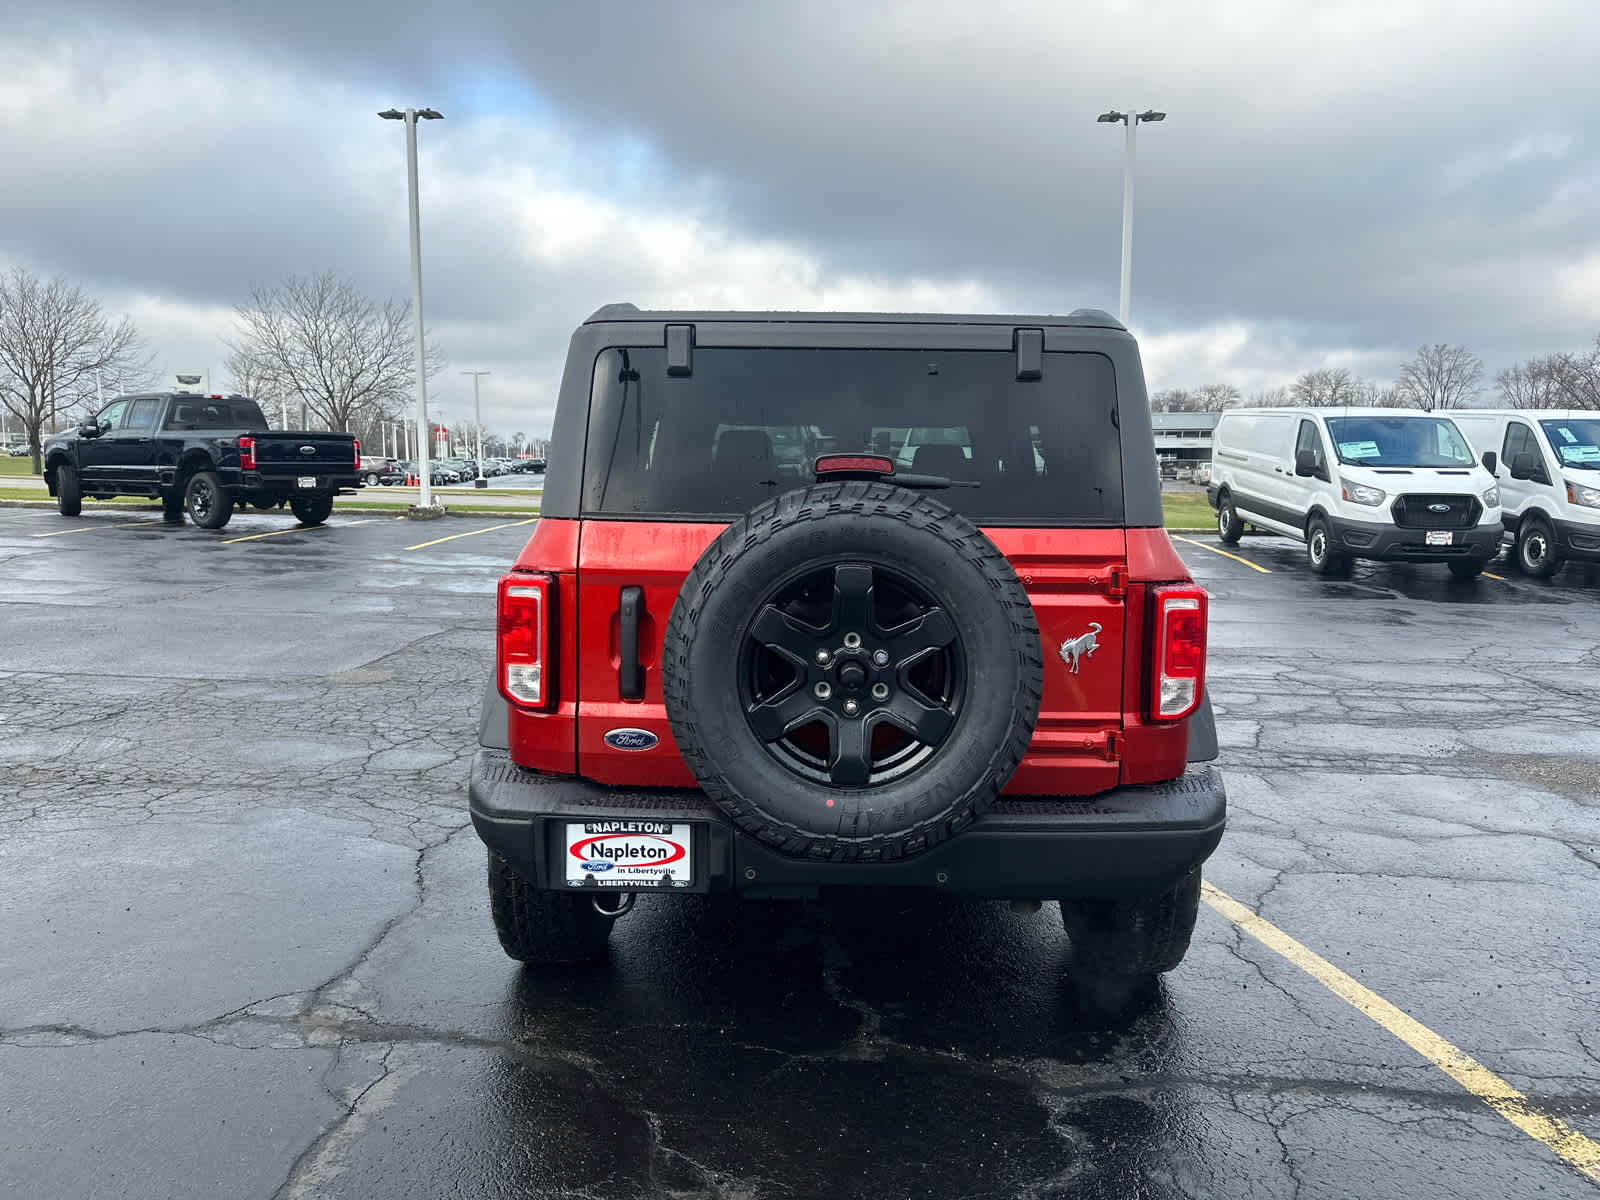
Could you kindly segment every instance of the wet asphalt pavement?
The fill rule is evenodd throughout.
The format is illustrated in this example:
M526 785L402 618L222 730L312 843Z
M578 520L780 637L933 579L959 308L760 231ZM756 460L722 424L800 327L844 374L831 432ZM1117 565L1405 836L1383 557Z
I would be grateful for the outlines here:
M31 1197L1326 1197L1597 1196L1600 1186L1291 961L1204 905L1190 958L1123 1019L1092 1018L1073 1008L1058 913L907 897L745 908L647 897L617 926L610 965L594 973L527 975L500 953L487 914L483 852L465 817L478 690L492 660L493 584L531 528L483 518L425 524L337 513L327 528L293 531L282 516L241 516L220 533L163 526L155 516L0 510L0 1192ZM1247 538L1234 562L1200 533L1178 547L1213 595L1210 670L1232 818L1207 879L1504 1080L1571 1132L1576 1156L1600 1137L1600 721L1600 572L1569 569L1548 585L1512 575L1460 585L1438 567L1359 566L1351 581L1316 580L1287 541Z

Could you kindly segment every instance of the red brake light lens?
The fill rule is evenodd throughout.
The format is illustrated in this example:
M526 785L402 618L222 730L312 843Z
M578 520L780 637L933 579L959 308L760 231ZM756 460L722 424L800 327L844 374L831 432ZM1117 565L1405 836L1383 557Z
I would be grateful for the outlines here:
M1204 590L1191 584L1158 587L1153 590L1155 642L1149 705L1150 718L1157 721L1175 721L1185 718L1198 708L1203 693L1207 635L1208 599Z
M549 670L550 632L555 585L553 576L513 572L501 578L498 588L497 653L497 675L499 690L508 701L526 709L547 710L552 706L554 680Z
M256 445L255 437L246 435L239 438L239 447L241 462L241 470L257 470Z
M361 460L361 444L359 439L355 439L353 444L355 465L359 471Z
M892 474L894 470L894 462L891 458L874 455L859 455L835 454L821 456L815 460L814 470L817 475L848 472L866 472L884 474Z

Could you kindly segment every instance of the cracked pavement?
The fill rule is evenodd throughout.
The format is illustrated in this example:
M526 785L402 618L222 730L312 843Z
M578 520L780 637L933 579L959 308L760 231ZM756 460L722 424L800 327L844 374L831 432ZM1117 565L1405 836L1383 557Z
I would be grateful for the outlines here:
M511 528L408 553L414 525L335 517L328 528L228 546L192 527L114 529L127 515L90 516L72 537L54 513L0 514L0 1181L27 1197L1103 1197L1594 1196L1596 1187L1309 977L1204 907L1189 960L1120 1020L1091 1020L1070 1004L1067 943L1056 912L894 894L787 906L648 896L619 924L602 970L526 974L501 954L488 919L483 852L465 817L479 687L492 659L493 583L530 531ZM1600 1139L1598 942L1600 736L1593 715L1600 636L1600 574L1454 585L1441 569L1361 567L1349 582L1312 579L1289 544L1247 537L1243 547L1271 576L1183 546L1213 596L1210 675L1232 804L1229 830L1207 878L1522 1089L1539 1108ZM242 515L229 535L283 529L281 517Z

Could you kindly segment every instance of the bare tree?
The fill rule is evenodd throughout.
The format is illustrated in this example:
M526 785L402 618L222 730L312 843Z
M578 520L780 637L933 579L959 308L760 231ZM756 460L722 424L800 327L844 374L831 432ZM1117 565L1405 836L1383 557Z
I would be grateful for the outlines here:
M1258 390L1250 394L1243 403L1247 407L1283 407L1290 403L1289 388L1281 387Z
M1307 371L1297 378L1290 389L1291 402L1306 407L1327 407L1351 405L1361 402L1360 383L1346 367L1325 367Z
M1519 409L1552 409L1566 406L1562 392L1556 385L1555 373L1548 358L1534 358L1498 371L1494 379L1501 398L1508 407Z
M331 272L304 278L290 275L278 288L253 287L250 302L235 309L241 326L235 339L228 341L230 372L286 397L291 407L304 403L312 414L332 430L349 431L358 420L369 421L381 413L398 411L407 401L415 378L413 333L408 303L390 300L380 304L362 294L353 282L336 278ZM427 369L430 377L440 369L443 360L429 347Z
M1402 365L1396 387L1405 405L1428 411L1466 408L1479 393L1483 370L1482 361L1464 347L1436 343L1421 346L1413 359Z
M97 372L131 374L140 379L150 370L150 359L130 319L111 320L98 302L62 279L43 281L19 266L0 278L0 403L24 425L35 474L42 470L41 452L43 427L94 396Z
M1197 412L1218 413L1238 405L1242 398L1240 390L1231 384L1221 383L1214 383L1201 386L1192 393Z
M1152 412L1172 413L1196 411L1192 394L1185 389L1169 388L1154 392L1150 397L1150 408Z

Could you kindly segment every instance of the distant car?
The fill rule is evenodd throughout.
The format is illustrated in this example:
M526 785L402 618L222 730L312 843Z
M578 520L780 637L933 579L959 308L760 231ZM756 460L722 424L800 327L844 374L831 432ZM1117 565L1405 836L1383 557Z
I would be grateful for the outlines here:
M30 450L27 444L18 444L10 447L8 452L11 457L21 457L30 455Z
M394 458L363 456L360 463L360 473L362 482L367 486L391 486L397 483L404 483L407 477Z

